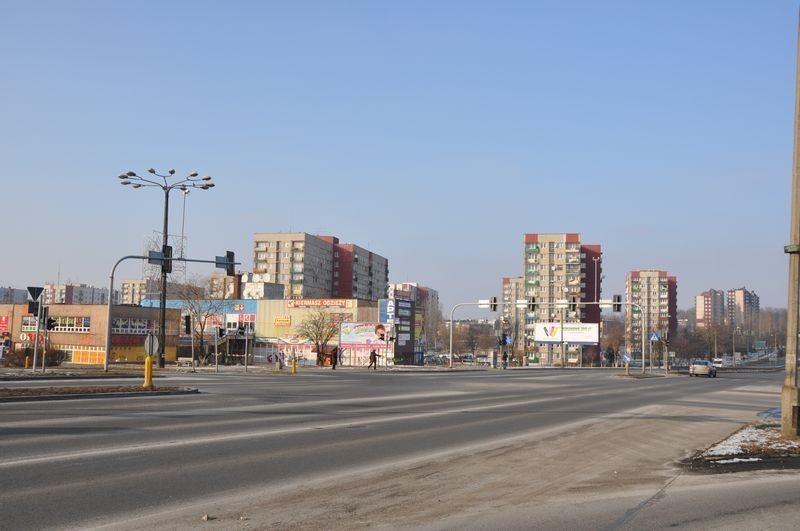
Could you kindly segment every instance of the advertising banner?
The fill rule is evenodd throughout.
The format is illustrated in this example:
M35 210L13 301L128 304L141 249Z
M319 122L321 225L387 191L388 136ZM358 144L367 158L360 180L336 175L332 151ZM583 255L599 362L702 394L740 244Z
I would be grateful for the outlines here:
M343 322L340 326L340 347L347 348L372 347L386 348L391 332L391 326L387 324L364 322ZM384 340L380 339L380 334L384 334Z
M9 317L7 316L0 316L0 332L5 332L9 331Z
M287 302L287 307L290 308L353 308L353 300L349 299L293 299L288 301Z
M598 344L599 340L599 325L596 323L563 323L563 342L574 344ZM534 341L538 343L562 343L562 327L560 323L556 322L542 322L540 323L535 323L534 337Z

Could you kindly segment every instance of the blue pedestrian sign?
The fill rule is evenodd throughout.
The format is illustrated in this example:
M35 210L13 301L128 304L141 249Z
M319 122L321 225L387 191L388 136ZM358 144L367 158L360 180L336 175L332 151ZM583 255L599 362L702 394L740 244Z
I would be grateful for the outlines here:
M658 332L651 332L649 339L650 342L656 342L660 341L660 337Z
M623 355L623 361L624 363L628 363L632 360L631 359L630 355L626 353L626 354Z

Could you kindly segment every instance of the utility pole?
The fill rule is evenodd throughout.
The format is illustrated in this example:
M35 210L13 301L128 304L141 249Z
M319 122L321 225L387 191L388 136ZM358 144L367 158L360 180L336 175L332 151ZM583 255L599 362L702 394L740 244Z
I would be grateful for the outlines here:
M795 99L795 120L790 231L790 244L783 249L789 256L788 305L785 368L785 377L781 395L781 437L795 439L800 436L800 397L798 391L798 343L800 303L800 21L799 21Z

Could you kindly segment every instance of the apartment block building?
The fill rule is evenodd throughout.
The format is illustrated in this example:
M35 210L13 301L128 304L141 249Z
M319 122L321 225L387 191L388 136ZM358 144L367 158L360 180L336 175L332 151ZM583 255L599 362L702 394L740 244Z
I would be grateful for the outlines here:
M513 341L511 354L523 354L525 349L525 323L527 307L517 308L516 300L526 300L525 291L525 281L523 276L517 277L502 277L502 319L503 333L509 333L512 337Z
M724 325L725 320L725 293L721 290L710 289L700 294L695 297L695 316L697 328L707 328Z
M141 305L143 300L152 299L159 299L161 291L161 279L145 278L147 279L126 279L121 282L121 287L119 291L119 304L128 305ZM181 283L167 282L167 299L180 299L187 291L187 286Z
M757 294L743 287L739 288L729 289L727 293L727 321L730 326L737 327L752 327L756 320L760 311L760 300Z
M108 288L99 288L83 284L75 284L67 283L65 284L44 284L43 288L42 297L44 304L74 304L78 305L101 304L107 304L108 300L109 292ZM119 299L119 292L115 290L113 303L117 303Z
M332 298L350 298L366 300L378 300L387 296L388 280L388 260L383 257L354 244L340 244L338 238L330 236L321 236L320 238L333 244L333 265Z
M0 287L0 304L24 304L28 299L28 292L24 289L17 289L9 287Z
M628 273L626 277L626 299L630 304L625 306L625 319L626 341L629 351L635 355L641 355L642 331L647 339L653 331L662 335L666 332L674 333L677 329L677 278L669 275L666 271L654 270L636 270Z
M365 300L377 300L385 297L388 281L388 260L383 257L354 244L341 244L336 236L317 236L299 232L295 233L255 233L254 238L254 262L253 273L261 274L264 281L286 285L285 298L355 298Z
M600 308L597 304L585 305L580 304L599 300L602 277L602 250L599 244L583 244L579 233L530 233L523 236L524 298L537 301L537 308L532 311L528 310L525 317L526 349L529 358L538 358L540 363L552 364L561 354L553 351L552 345L546 346L547 361L537 355L542 345L538 345L532 336L536 322L550 322L562 319L566 322L600 323ZM568 345L566 354L572 357L581 348L576 345ZM575 310L566 311L558 301L567 301L569 305L574 305ZM559 363L566 363L567 359L559 359Z

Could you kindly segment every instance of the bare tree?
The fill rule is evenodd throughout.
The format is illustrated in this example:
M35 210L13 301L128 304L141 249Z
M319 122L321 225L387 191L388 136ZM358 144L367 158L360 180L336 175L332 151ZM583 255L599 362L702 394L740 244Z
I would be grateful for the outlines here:
M318 309L313 311L297 325L295 329L300 336L310 341L315 345L317 354L317 365L323 365L327 344L339 331L339 322L328 312L321 309Z
M186 282L179 287L179 298L183 302L186 313L191 317L192 323L192 332L199 346L200 353L203 353L203 360L205 360L205 332L210 321L217 316L224 313L225 303L224 299L206 299L206 287L208 284L208 279L197 277Z

